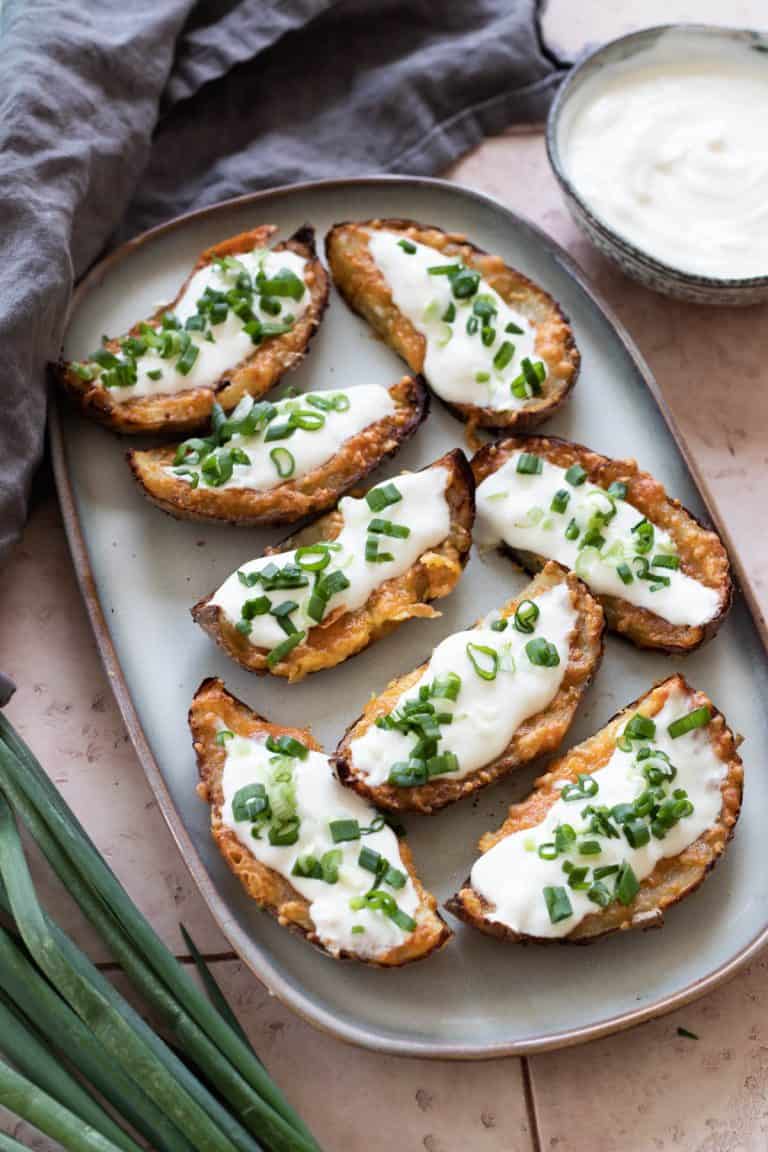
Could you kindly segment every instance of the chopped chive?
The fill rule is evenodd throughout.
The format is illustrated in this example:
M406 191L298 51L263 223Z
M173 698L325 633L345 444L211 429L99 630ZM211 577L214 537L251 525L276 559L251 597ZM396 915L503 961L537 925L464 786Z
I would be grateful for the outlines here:
M578 843L578 851L580 855L596 855L601 853L601 847L599 841L595 840L584 840Z
M379 518L375 518L368 524L368 531L375 534L383 535L394 538L407 539L410 535L410 528L405 525L397 524L389 520Z
M606 886L597 880L587 889L587 899L601 907L606 907L611 901L611 896Z
M565 480L574 487L579 486L583 484L587 478L587 472L580 464L574 464L567 469L565 473Z
M235 820L239 822L248 821L252 822L269 813L270 806L265 787L262 783L251 783L241 788L236 792L232 802L232 813Z
M560 794L562 799L567 802L592 798L598 793L599 789L598 781L593 778L590 774L578 774L576 783L570 783L563 787Z
M365 547L365 561L372 563L385 563L394 561L394 555L389 552L379 552L379 541L374 537L367 537Z
M490 625L491 630L498 632L502 632L506 630L508 626L508 620L504 618L499 618L499 619L492 621Z
M645 518L644 518L632 527L631 531L636 536L635 545L638 553L645 554L651 551L654 542L655 532L653 524Z
M542 461L540 457L532 453L522 452L517 459L516 472L520 474L532 475L542 473L543 467Z
M269 612L271 608L271 602L268 596L261 596L248 599L243 603L241 610L241 615L243 619L249 621L260 615L263 615Z
M615 875L619 872L619 864L613 864L611 865L600 866L593 869L593 875L596 880L600 880L610 876Z
M455 772L459 770L459 763L458 758L453 752L447 751L431 757L427 761L427 774L429 778L439 775Z
M453 263L455 264L437 265L428 267L427 270L428 274L433 275L443 275L452 276L460 272L462 265Z
M634 578L631 570L629 566L626 562L621 562L616 569L617 573L622 581L626 585L632 583Z
M624 728L623 735L630 740L646 740L651 739L655 736L656 728L654 720L649 717L643 715L638 712L633 715Z
M664 568L672 570L678 570L680 566L680 560L677 556L669 554L660 554L653 557L651 563L651 567L658 568Z
M489 382L491 378L490 373L483 371L479 371L475 373L475 381L478 383L485 383Z
M354 841L360 839L360 829L359 822L355 819L340 819L329 822L329 828L333 842L338 843L349 841Z
M453 301L450 301L446 309L441 318L444 323L451 323L455 320L456 314L456 307Z
M521 367L523 376L530 391L531 395L541 395L541 383L545 377L546 373L546 369L542 361L537 361L534 365L528 357L521 359Z
M485 681L494 681L497 675L499 666L499 656L496 650L487 646L469 643L466 646L466 653L477 675Z
M570 499L570 495L566 489L560 489L554 495L550 505L550 510L557 513L563 513L565 512Z
M329 564L331 560L331 555L328 549L320 543L301 547L296 551L295 556L296 562L303 570L312 572L324 570Z
M234 738L234 732L224 729L217 733L215 740L216 745L223 747L227 741Z
M506 340L502 342L493 359L493 367L500 372L504 370L510 363L515 353L515 347L513 343Z
M611 483L607 490L607 494L617 499L625 500L628 492L628 487L625 482L618 481Z
M163 374L162 369L155 369L153 370L149 370L147 373L148 378L154 381L156 381L162 378Z
M270 651L267 657L267 664L271 668L282 661L299 644L304 640L306 633L303 631L299 631L289 636Z
M630 846L636 849L640 848L650 842L650 830L648 825L643 819L633 819L626 821L623 825L624 834Z
M398 241L398 246L406 253L410 255L415 254L417 250L416 245L404 238Z
M479 328L479 319L474 315L470 315L467 320L466 325L466 330L469 335L473 335L476 334Z
M535 630L536 622L539 618L540 612L538 605L529 598L520 602L515 612L514 619L514 626L517 631L524 634L531 634Z
M688 713L686 716L679 718L668 725L667 731L673 740L697 728L706 726L711 720L711 713L709 707L705 706L701 706Z
M580 530L577 522L575 519L571 519L568 524L565 531L566 539L573 540L577 539L580 534Z
M295 472L295 459L290 451L283 447L275 447L270 452L270 457L275 466L279 477L283 479L290 477Z
M574 912L566 889L561 886L544 886L543 893L550 921L554 924L570 917Z
M491 326L486 325L482 327L481 334L481 341L484 347L488 347L492 346L496 338L496 331Z
M619 902L625 906L631 904L639 891L640 885L634 872L630 864L626 861L621 864L615 885L615 897Z
M367 493L365 499L372 511L379 512L388 506L396 503L402 500L402 496L394 483L389 483L380 487L374 488Z
M530 661L534 666L551 668L559 665L560 659L557 649L554 644L541 637L536 637L526 642L525 651Z
M524 334L524 329L520 327L514 322L509 322L505 327L505 332L511 334L518 334L516 335Z
M581 891L585 891L591 886L586 879L589 871L588 867L572 867L568 871L568 885L572 890Z
M308 757L309 749L302 742L287 734L282 734L277 737L270 735L266 741L266 746L268 750L276 754L292 757L304 760Z
M296 430L296 425L289 421L278 423L273 421L269 425L265 434L265 442L270 442L290 438Z
M456 299L467 299L473 296L477 291L481 277L480 273L471 269L462 267L456 274L451 277L451 288L453 295Z

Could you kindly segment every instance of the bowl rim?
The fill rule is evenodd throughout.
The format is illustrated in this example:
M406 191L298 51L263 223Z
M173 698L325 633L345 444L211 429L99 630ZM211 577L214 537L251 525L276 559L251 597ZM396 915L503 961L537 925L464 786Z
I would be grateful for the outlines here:
M768 273L751 277L716 277L684 271L653 256L627 239L597 216L566 173L565 166L560 155L557 138L562 113L584 73L602 57L611 54L618 46L629 45L652 36L670 32L677 34L694 33L725 40L753 38L768 47L768 30L762 31L754 28L686 22L674 22L644 27L611 39L589 51L575 64L558 89L547 116L545 135L547 156L553 172L564 193L575 202L593 229L602 234L626 257L640 264L661 278L692 287L724 291L731 290L768 289Z

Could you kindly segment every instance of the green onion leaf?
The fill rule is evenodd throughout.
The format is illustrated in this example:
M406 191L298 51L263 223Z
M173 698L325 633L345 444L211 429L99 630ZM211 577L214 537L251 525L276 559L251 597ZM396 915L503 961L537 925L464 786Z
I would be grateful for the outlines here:
M561 886L546 886L542 889L550 920L554 924L570 917L574 912L566 889Z
M303 631L299 631L289 636L288 636L270 651L267 657L267 663L270 668L274 667L288 656L293 649L304 640L306 633Z
M529 598L520 602L515 612L514 619L514 625L517 631L524 634L531 634L535 630L536 622L539 618L540 612L538 605Z
M361 834L359 822L355 819L351 818L343 818L329 822L329 828L333 842L338 843L358 840Z
M557 513L563 513L565 512L570 499L570 495L566 489L560 489L554 495L550 505L550 510Z
M469 642L466 646L466 652L476 674L485 681L494 681L497 675L499 666L499 656L497 651L490 647Z
M402 496L394 483L387 484L370 490L365 497L366 501L373 512L379 512L388 506L396 503L402 500Z
M410 255L415 254L417 250L416 245L404 238L398 241L398 246L406 253Z
M520 474L532 475L541 473L543 469L542 461L540 457L532 453L522 452L517 459L516 468L516 472Z
M583 484L587 478L587 472L580 464L574 464L568 468L565 474L565 480L571 485L575 487Z
M525 650L529 660L534 666L551 668L559 665L560 659L556 646L542 637L535 637L526 643Z
M675 739L695 729L706 726L711 720L712 716L708 706L701 706L688 713L686 716L679 718L668 725L668 732L671 738Z

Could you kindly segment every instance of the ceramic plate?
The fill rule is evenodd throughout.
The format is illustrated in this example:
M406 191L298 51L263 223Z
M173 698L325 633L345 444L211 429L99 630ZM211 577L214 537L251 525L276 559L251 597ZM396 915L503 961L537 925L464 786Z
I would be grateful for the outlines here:
M656 681L678 669L712 696L735 730L747 735L745 810L727 857L697 894L670 911L662 933L628 933L585 948L507 946L453 922L457 935L439 955L401 970L383 971L332 961L280 928L250 902L217 853L208 833L208 809L195 795L196 771L185 715L200 680L219 674L229 689L276 723L309 725L329 751L373 691L426 658L435 644L520 590L526 578L504 559L473 554L465 576L436 621L412 621L347 664L294 685L254 677L230 662L192 622L188 608L243 562L286 534L284 530L240 530L176 522L145 502L131 479L120 440L76 414L62 410L53 425L57 478L76 564L100 648L137 751L196 882L232 945L273 993L311 1022L345 1039L380 1051L435 1057L483 1057L540 1050L594 1037L668 1010L714 986L746 961L767 934L768 872L764 866L763 814L768 808L768 780L761 752L768 745L766 652L742 595L715 641L684 660L643 653L609 636L605 662L565 743L576 744ZM611 455L634 455L698 516L709 517L644 363L571 261L548 237L488 198L444 182L398 178L311 184L262 194L202 211L156 230L111 256L90 274L77 293L64 355L80 358L98 345L101 333L118 333L173 294L200 249L264 222L278 224L284 237L308 220L322 237L334 221L381 216L406 216L464 232L552 292L570 317L583 358L580 381L566 407L545 428ZM500 824L509 803L526 793L538 770L530 767L507 781L434 816L407 820L409 837L423 881L443 900L467 876L481 832ZM341 387L373 381L388 385L401 376L404 366L335 295L308 358L289 383L299 389ZM375 479L422 466L463 441L465 428L434 402L432 414L410 443Z

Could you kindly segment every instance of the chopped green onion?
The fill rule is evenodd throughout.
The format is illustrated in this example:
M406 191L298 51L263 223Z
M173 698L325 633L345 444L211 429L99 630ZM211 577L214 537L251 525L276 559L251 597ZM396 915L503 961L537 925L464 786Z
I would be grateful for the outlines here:
M558 853L564 853L568 851L576 841L576 832L570 824L561 824L556 827L554 833L555 839L555 843Z
M564 513L570 500L570 495L566 489L560 489L555 494L552 499L550 506L550 510L557 513Z
M593 869L593 877L598 881L609 876L616 875L619 871L619 864L613 864L611 865L600 866Z
M491 378L490 373L483 371L479 371L475 373L475 381L478 383L485 383L489 382Z
M249 621L260 615L263 615L269 612L271 608L271 602L268 596L261 596L248 599L243 604L241 610L241 615L243 619Z
M532 665L540 667L555 667L559 665L560 659L556 646L542 637L536 637L526 642L525 651Z
M589 867L576 867L572 866L568 871L568 885L572 890L581 891L585 891L591 886L586 879L589 871Z
M453 672L449 672L442 678L433 680L430 690L430 695L436 698L440 698L449 699L453 701L457 700L461 686L461 677L457 674Z
M534 365L528 357L524 357L521 361L521 369L527 385L532 395L541 395L541 383L545 377L546 373L546 369L542 361L538 361Z
M595 855L600 854L602 850L599 841L595 840L584 840L579 842L578 847L578 851L580 855Z
M633 715L624 728L623 735L630 740L647 740L651 739L655 736L656 728L654 720L649 717L643 715L638 712Z
M513 343L504 340L494 356L493 363L493 367L499 372L503 371L510 363L515 353L515 347Z
M640 889L640 885L634 872L630 864L626 861L621 864L619 872L617 876L615 887L615 896L618 901L625 906L631 904Z
M505 618L500 618L491 622L490 626L491 630L498 632L502 632L506 630L508 626L508 620Z
M623 830L626 838L631 847L637 849L642 847L650 841L650 831L648 825L644 820L638 819L633 819L626 821L623 825Z
M469 335L473 335L479 330L479 321L477 317L473 315L470 315L467 320L466 325L466 330Z
M241 788L236 792L232 802L232 813L235 821L254 821L258 818L269 814L270 806L265 787L262 783L251 783Z
M628 492L628 487L625 482L617 481L612 483L611 483L607 490L608 494L616 499L625 500Z
M697 728L706 726L711 720L711 713L708 706L701 706L688 713L686 716L679 718L668 725L667 731L673 740Z
M348 818L344 818L329 822L329 828L333 842L338 843L357 840L360 838L360 827L359 823L356 819Z
M568 468L565 474L565 481L574 486L579 486L583 484L587 478L587 472L580 464L574 464Z
M556 844L553 842L544 842L539 845L537 851L540 858L547 861L551 861L556 859L558 855L558 850Z
M645 518L644 518L632 527L631 531L636 537L635 546L638 552L642 554L646 554L651 551L654 542L655 532L653 524Z
M404 238L398 241L398 246L406 253L410 255L415 254L417 250L416 245Z
M538 605L529 598L520 602L515 612L514 619L514 625L517 631L524 634L531 634L535 629L536 623L540 615L540 611Z
M566 889L561 886L544 886L543 893L550 921L554 924L570 917L574 912Z
M460 299L466 299L472 297L477 291L480 282L481 276L479 272L466 268L462 268L455 275L451 276L451 289L455 298Z
M565 531L566 539L573 540L577 539L580 533L580 529L576 520L575 519L571 519L568 524Z
M497 675L499 666L499 656L497 651L490 647L469 642L466 646L466 653L477 675L485 681L494 681Z
M514 322L509 322L505 328L505 333L516 334L524 334L524 329L520 327Z
M216 734L215 743L219 746L224 746L227 741L234 738L234 734L231 730L222 729Z
M455 320L456 314L456 307L453 301L450 301L446 309L441 318L444 323L451 323Z
M428 274L433 275L439 275L454 276L460 271L462 266L459 264L453 263L455 264L437 265L428 267L427 270Z
M304 761L308 756L309 750L305 744L293 737L287 734L283 734L277 737L269 735L266 741L266 746L268 750L276 754L297 758Z
M516 472L520 474L532 475L541 473L543 469L542 461L540 457L532 453L522 452L517 459Z
M427 782L427 769L425 760L413 758L407 762L399 762L393 765L389 773L388 782L399 787L410 787L421 786Z
M370 563L386 563L394 561L394 555L390 552L379 552L379 541L374 537L367 537L365 547L365 560Z
M321 543L303 546L296 550L295 556L296 562L303 570L312 572L324 570L331 561L331 555L328 549Z
M680 566L680 560L678 556L667 554L659 554L654 556L651 562L651 566L657 568L664 568L674 570L678 570Z
M388 536L394 538L407 539L410 535L410 528L405 525L397 524L389 520L378 518L373 518L368 526L368 531L372 533Z
M627 585L633 582L633 575L629 565L625 562L621 562L616 569L617 573L624 584Z
M290 451L283 447L275 447L270 452L270 457L275 466L280 478L284 479L290 477L295 472L295 459Z
M587 899L601 907L605 907L611 903L611 896L606 886L599 881L595 880L591 886L587 889Z
M447 751L431 757L427 760L427 774L429 778L436 776L455 772L459 770L459 764L458 757L452 751Z
M599 790L599 785L597 780L589 774L578 774L576 783L570 783L564 786L560 794L562 799L567 802L590 798L596 795Z
M289 636L288 636L270 651L267 657L267 665L272 668L283 660L299 644L304 640L306 633L303 631L299 631Z
M365 497L368 504L372 511L379 512L388 506L396 503L402 500L402 496L394 483L390 483L373 489L368 492Z
M290 438L296 430L296 425L289 421L278 423L273 421L268 427L264 438L266 442L270 442Z

